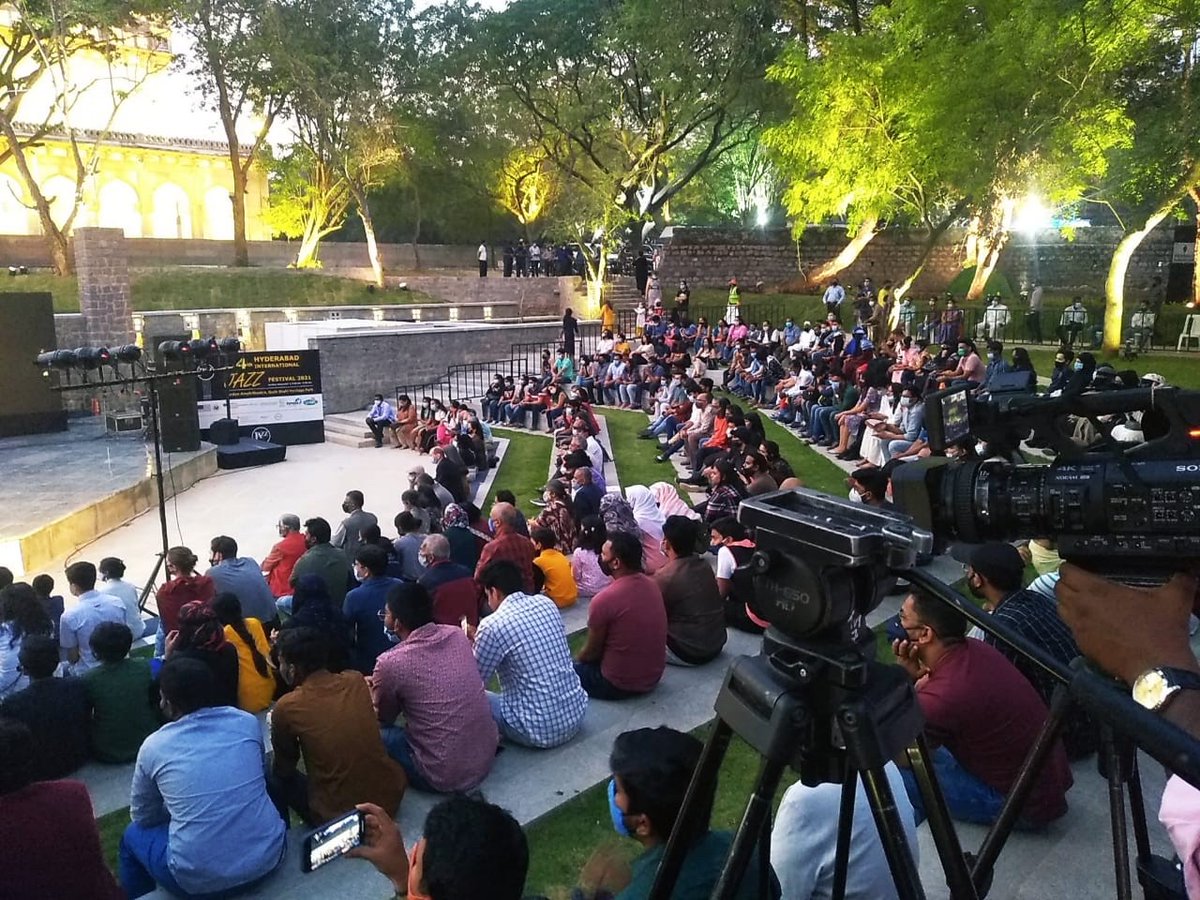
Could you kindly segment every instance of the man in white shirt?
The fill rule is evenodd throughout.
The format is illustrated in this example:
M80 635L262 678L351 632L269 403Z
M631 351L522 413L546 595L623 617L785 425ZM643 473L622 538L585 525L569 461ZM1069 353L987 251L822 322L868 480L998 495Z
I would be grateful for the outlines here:
M103 592L113 596L120 600L125 610L125 624L129 627L135 641L144 635L145 627L139 607L139 591L137 586L122 579L126 568L121 558L108 557L101 560L98 567L102 582Z
M780 883L781 895L789 900L813 900L832 896L840 806L841 784L825 784L809 787L798 781L784 793L771 834L771 864ZM850 841L845 900L887 900L898 896L874 819L871 813L863 786L860 780L857 787ZM915 864L918 858L918 845L912 807L904 788L904 782L895 764L888 762L884 769L895 800L909 849Z
M1010 320L1008 307L1004 304L999 296L993 296L983 314L981 325L981 336L1002 343L1005 339L1005 332Z
M479 265L479 278L487 277L488 269L488 250L485 242L481 242L477 251L477 257Z
M841 305L845 298L845 291L838 279L834 279L827 288L823 295L823 302L828 312L832 312L837 313Z
M70 593L78 599L77 604L64 612L60 622L60 643L61 653L70 674L78 676L98 665L90 645L91 634L96 627L103 622L126 624L124 607L121 600L115 596L95 590L97 571L93 563L80 561L67 566L66 573Z

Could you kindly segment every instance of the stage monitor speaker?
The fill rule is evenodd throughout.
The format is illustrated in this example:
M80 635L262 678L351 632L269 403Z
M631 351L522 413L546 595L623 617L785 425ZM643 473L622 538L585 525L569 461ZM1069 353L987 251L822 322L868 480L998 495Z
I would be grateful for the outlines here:
M33 362L39 353L57 348L52 299L50 293L15 293L1 292L0 297L0 387L0 437L61 431L67 428L67 418L61 395L51 390L52 379Z
M209 441L219 446L236 445L239 440L239 424L237 419L223 418L214 421L209 427Z
M181 376L177 379L171 378L158 382L157 389L159 398L160 430L163 451L170 453L199 450L201 441L194 376Z

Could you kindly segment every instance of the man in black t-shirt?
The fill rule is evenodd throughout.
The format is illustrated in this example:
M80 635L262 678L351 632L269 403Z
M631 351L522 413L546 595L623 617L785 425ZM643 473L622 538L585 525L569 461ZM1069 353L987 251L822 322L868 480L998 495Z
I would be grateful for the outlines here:
M55 639L41 635L26 635L18 659L31 685L0 702L0 716L18 720L26 724L33 733L36 748L35 765L35 780L50 780L65 777L80 768L88 758L88 737L90 729L90 712L85 684L76 677L55 678L54 674L59 662L59 648Z

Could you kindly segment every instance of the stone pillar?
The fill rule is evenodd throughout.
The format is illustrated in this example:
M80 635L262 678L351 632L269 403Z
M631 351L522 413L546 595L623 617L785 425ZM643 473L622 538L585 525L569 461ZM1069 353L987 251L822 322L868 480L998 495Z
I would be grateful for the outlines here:
M74 254L79 285L80 310L85 322L88 345L115 347L133 342L134 338L127 250L123 230L110 228L78 228L73 232Z

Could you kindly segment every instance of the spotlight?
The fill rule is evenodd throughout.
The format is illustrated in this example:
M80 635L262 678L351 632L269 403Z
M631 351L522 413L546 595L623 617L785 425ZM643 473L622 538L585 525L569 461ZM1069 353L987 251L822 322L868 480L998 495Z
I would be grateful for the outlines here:
M224 354L235 354L240 352L241 348L241 342L239 338L235 337L228 337L220 339L218 343L219 351Z
M142 348L134 344L128 344L117 348L111 352L117 362L132 363L138 362L142 356Z
M55 350L39 354L36 359L36 365L43 368L65 370L72 368L76 363L76 353L69 350Z
M187 342L194 359L204 359L211 355L215 355L218 351L218 345L215 337L206 340L197 338Z
M192 354L192 350L189 342L183 341L164 341L159 344L158 350L160 354L165 360L172 361L179 361L191 358Z
M85 371L99 368L104 365L108 364L112 361L112 357L108 349L103 347L85 347L74 350L76 365Z

